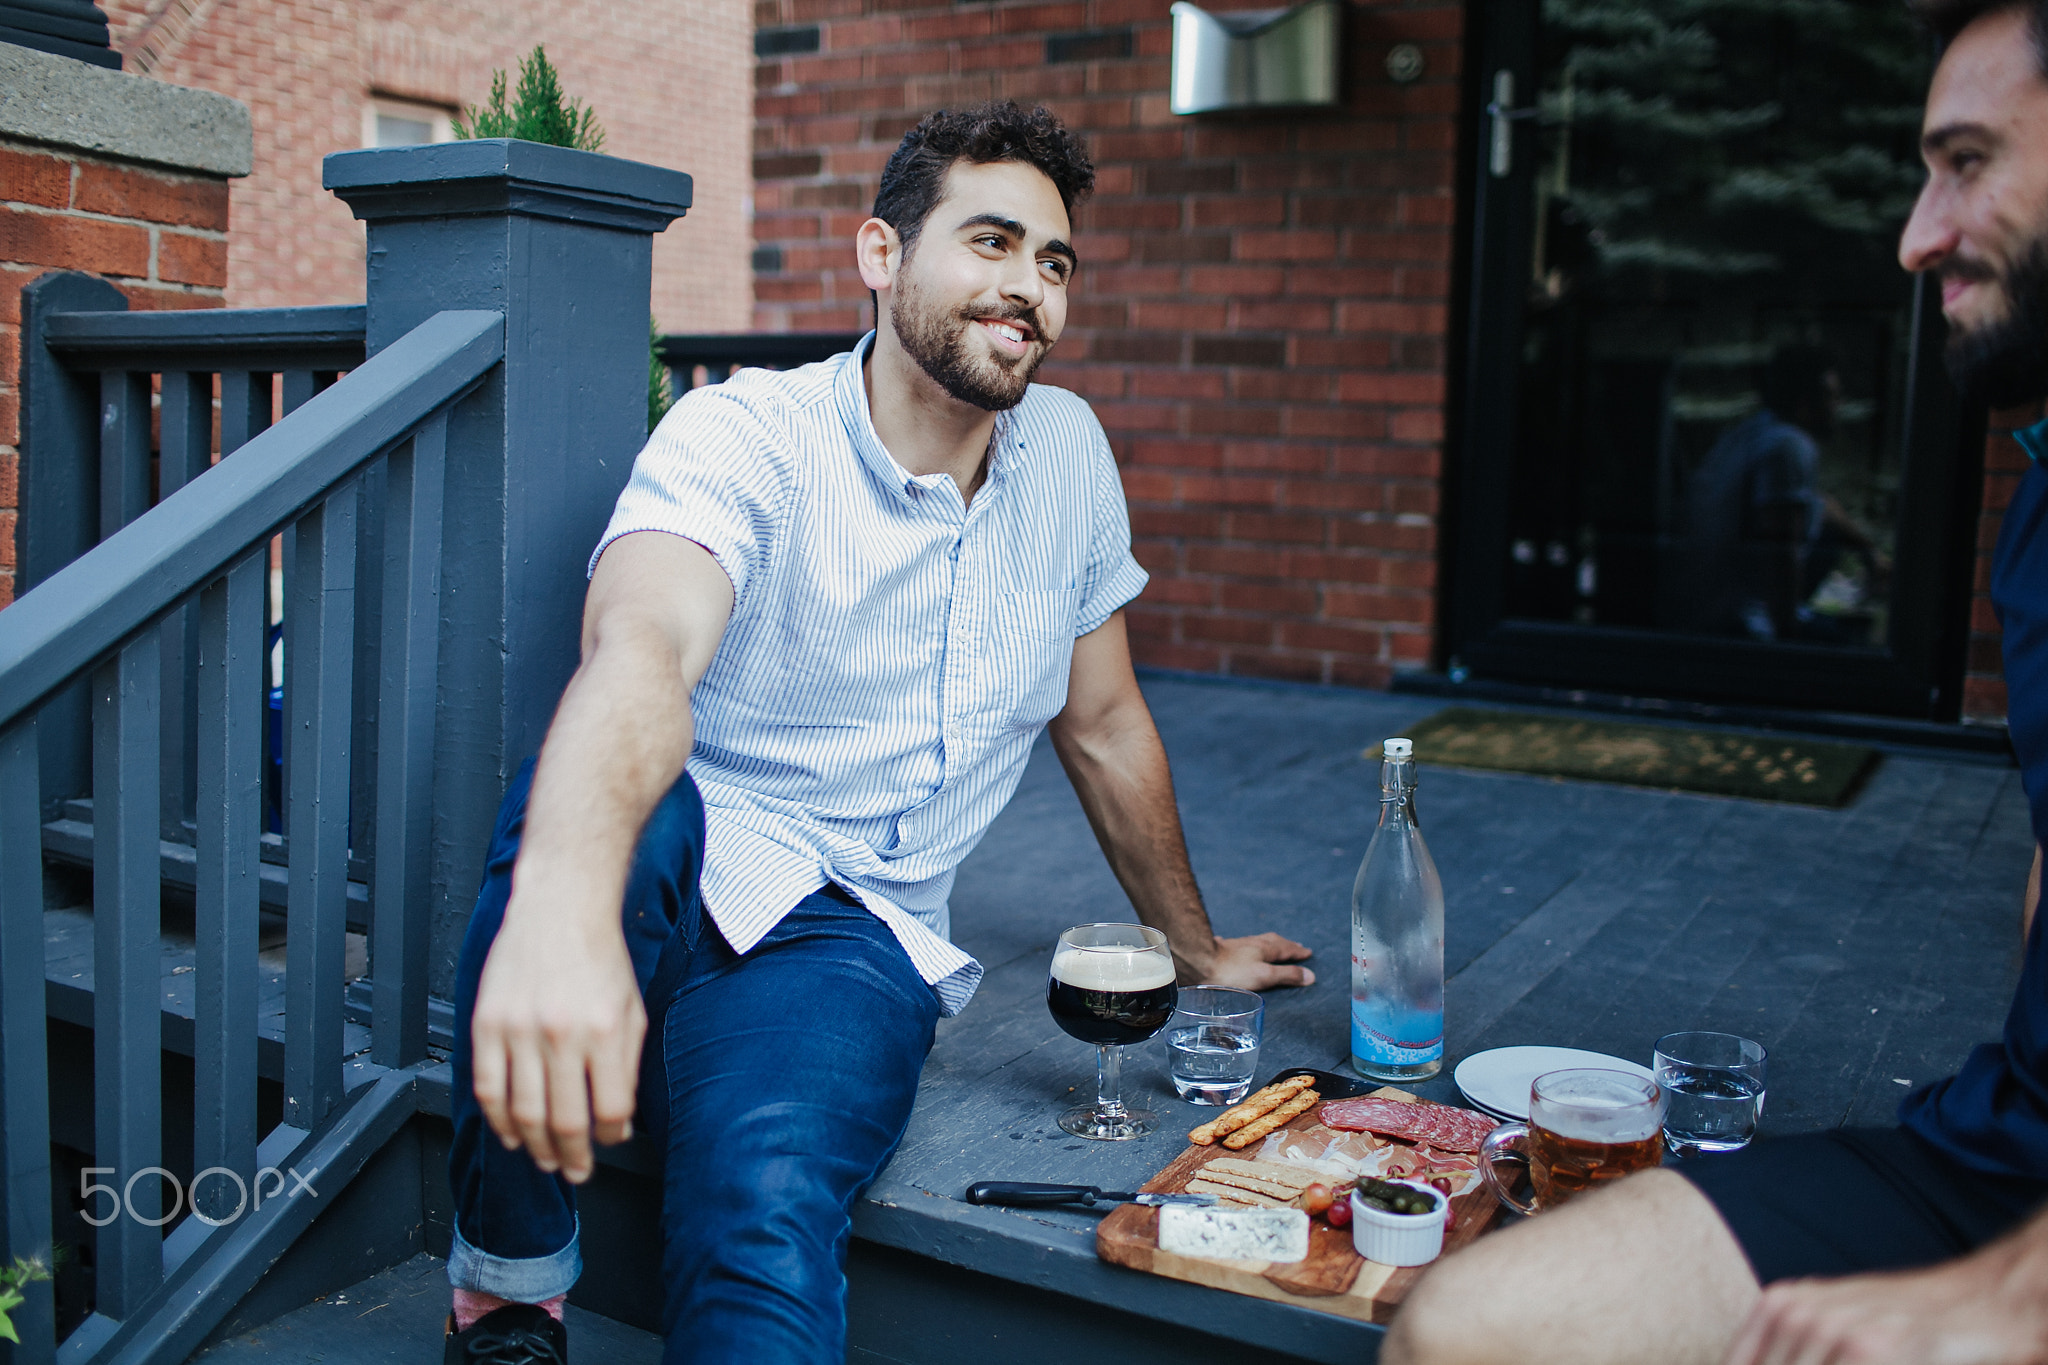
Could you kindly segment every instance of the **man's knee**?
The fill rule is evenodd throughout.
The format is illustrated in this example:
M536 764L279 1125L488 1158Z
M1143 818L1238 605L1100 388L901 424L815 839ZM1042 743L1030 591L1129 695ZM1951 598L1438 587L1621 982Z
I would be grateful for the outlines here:
M1671 1360L1714 1359L1758 1292L1741 1251L1710 1202L1680 1175L1655 1170L1596 1192L1565 1208L1481 1239L1437 1264L1421 1279L1397 1316L1381 1357L1390 1365L1479 1365L1483 1362L1573 1361L1585 1365L1638 1359L1649 1340Z

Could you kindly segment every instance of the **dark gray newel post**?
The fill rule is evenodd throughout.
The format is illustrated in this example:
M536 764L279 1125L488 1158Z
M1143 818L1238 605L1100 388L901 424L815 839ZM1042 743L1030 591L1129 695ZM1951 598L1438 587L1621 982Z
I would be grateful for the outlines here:
M371 356L441 309L492 309L505 314L506 360L448 427L439 674L434 747L434 990L446 994L462 924L476 891L497 802L519 762L535 753L578 656L585 565L644 439L652 238L687 210L692 179L681 172L565 148L493 139L340 153L325 158L324 181L367 225L367 347Z

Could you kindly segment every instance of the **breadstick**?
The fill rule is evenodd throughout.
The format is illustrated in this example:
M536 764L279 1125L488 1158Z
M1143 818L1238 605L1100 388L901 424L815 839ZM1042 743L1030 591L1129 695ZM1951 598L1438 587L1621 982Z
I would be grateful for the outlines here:
M1247 1126L1240 1129L1223 1139L1223 1145L1233 1149L1241 1149L1283 1126L1294 1117L1308 1110L1320 1100L1320 1095L1313 1088L1301 1092L1288 1102Z
M1192 1130L1189 1135L1190 1141L1198 1145L1211 1145L1219 1136L1232 1132L1270 1112L1296 1093L1312 1084L1313 1077L1301 1076L1274 1083L1259 1091L1215 1119Z

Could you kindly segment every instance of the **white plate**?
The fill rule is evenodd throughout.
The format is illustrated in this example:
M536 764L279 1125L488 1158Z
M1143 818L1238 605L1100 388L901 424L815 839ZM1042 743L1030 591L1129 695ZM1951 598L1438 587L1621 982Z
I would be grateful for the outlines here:
M1551 1071L1572 1068L1596 1068L1622 1071L1649 1079L1653 1077L1650 1069L1637 1063L1604 1054L1576 1049L1544 1046L1518 1046L1493 1049L1469 1056L1454 1069L1454 1080L1464 1096L1476 1106L1496 1116L1515 1121L1527 1120L1531 1084L1537 1076Z

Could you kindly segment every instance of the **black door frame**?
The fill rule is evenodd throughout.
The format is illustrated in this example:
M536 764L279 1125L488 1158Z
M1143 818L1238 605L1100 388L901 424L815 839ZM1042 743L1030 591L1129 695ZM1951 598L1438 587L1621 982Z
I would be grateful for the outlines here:
M1510 75L1516 105L1533 101L1540 0L1470 0L1466 107L1468 200L1453 394L1440 643L1441 662L1453 676L1640 696L1953 721L1959 716L1983 476L1985 416L1960 404L1940 366L1943 324L1933 279L1916 285L1890 637L1882 649L1760 643L1640 629L1511 618L1504 614L1509 492L1528 242L1533 229L1531 130L1529 118L1495 114L1496 73ZM1508 175L1495 176L1493 148L1502 128L1511 142Z

